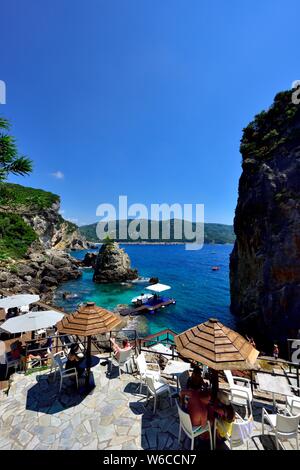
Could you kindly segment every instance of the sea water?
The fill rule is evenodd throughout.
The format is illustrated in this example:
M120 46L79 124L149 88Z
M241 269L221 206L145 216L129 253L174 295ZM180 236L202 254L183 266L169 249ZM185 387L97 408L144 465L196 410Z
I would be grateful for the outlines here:
M200 250L185 250L185 245L122 245L130 257L132 266L137 268L140 276L149 277L158 277L161 283L169 285L173 288L164 294L176 299L176 304L157 311L153 314L144 314L135 319L136 327L142 333L148 334L157 332L168 327L178 333L205 321L211 317L218 318L223 324L235 329L235 320L229 309L230 300L229 289L229 257L232 250L232 245L206 245ZM92 282L93 273L92 269L82 269L83 274L80 279L66 282L60 286L56 293L56 304L63 307L68 311L74 311L79 303L85 301L95 301L97 305L112 310L121 304L130 304L131 299L145 291L145 287L140 285L102 284L96 284ZM86 251L72 251L71 255L82 260ZM63 300L62 295L66 291L77 296L70 299ZM220 266L219 271L213 271L212 266Z

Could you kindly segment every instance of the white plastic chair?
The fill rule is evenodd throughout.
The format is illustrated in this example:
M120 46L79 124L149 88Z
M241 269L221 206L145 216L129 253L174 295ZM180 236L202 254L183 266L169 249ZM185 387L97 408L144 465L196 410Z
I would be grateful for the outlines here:
M50 374L54 368L55 373L57 371L58 365L54 358L55 357L60 357L62 363L65 365L67 361L67 356L66 356L64 351L61 351L54 354L53 353L51 348L47 348L47 353L48 355L51 359Z
M292 415L296 415L300 414L300 397L295 395L293 396L286 396L286 408ZM300 390L298 387L292 386L291 388L296 390Z
M19 308L21 314L24 314L29 312L29 305L23 305L25 306L21 306L20 309Z
M140 353L135 360L137 365L138 372L140 377L140 386L139 393L141 393L142 389L143 383L146 383L146 375L154 377L159 380L160 378L160 368L158 364L156 363L147 363L145 357L143 353Z
M59 371L60 377L60 385L59 392L60 392L62 387L63 379L73 377L75 377L76 383L78 389L78 376L76 368L65 369L65 365L59 353L53 356L55 364L57 365L56 372Z
M179 375L178 380L180 390L182 390L186 389L188 381L190 377L189 371L187 370L186 370Z
M265 408L262 408L262 433L264 436L264 421L266 420L270 426L275 435L276 447L279 451L279 441L284 440L291 438L295 438L296 442L296 447L299 451L298 433L298 429L300 417L300 414L295 416L279 414L269 414Z
M191 420L190 415L181 409L181 408L177 401L178 412L180 424L179 428L178 443L180 444L181 439L181 435L182 429L191 440L191 450L195 449L194 448L194 442L195 438L209 431L210 441L210 449L213 450L213 443L211 426L208 420L205 426L193 426Z
M232 448L242 446L246 441L247 451L249 447L249 442L251 439L254 427L254 424L252 415L247 418L249 419L244 419L236 413L235 416L235 420L232 424L231 433L226 433L225 439L229 441L230 449L234 449ZM214 427L214 448L216 448L216 442L217 426L220 421L216 417Z
M172 401L171 392L169 384L168 384L164 382L160 379L153 377L153 375L146 375L145 378L146 383L147 387L147 403L149 399L150 394L154 399L153 412L155 415L156 409L157 401L160 396L166 393L168 393L169 397L170 405L172 405Z
M245 406L249 405L249 414L252 415L252 406L253 396L252 394L250 380L242 377L233 376L230 370L224 370L224 372L230 388L231 403L240 406ZM244 386L238 385L234 382L237 381L244 383Z
M19 367L21 363L20 359L15 359L11 357L9 353L5 352L0 356L0 364L4 365L6 366L5 377L6 378L8 374L8 372L10 368L14 368L16 373L16 371Z
M118 368L118 373L119 379L121 376L121 372L123 368L127 366L127 363L131 358L133 352L132 349L127 349L129 350L124 350L119 352L118 357L114 356L113 357L109 359L110 368L109 369L109 373L111 374L113 365ZM128 367L127 370L128 372Z

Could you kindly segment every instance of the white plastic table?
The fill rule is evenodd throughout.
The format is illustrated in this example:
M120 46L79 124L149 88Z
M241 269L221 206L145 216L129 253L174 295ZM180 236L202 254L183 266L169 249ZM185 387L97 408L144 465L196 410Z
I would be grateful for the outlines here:
M276 410L275 394L279 394L287 396L291 396L294 395L290 387L286 378L282 376L277 376L269 374L261 373L257 373L256 376L258 381L259 387L262 391L264 391L272 393L273 401L273 406Z
M163 344L161 343L159 343L155 345L150 347L149 349L156 352L157 353L161 354L168 359L172 353L172 352L171 348L167 347ZM178 357L178 353L175 351L173 351L173 355Z
M164 370L163 371L164 374L169 375L175 376L177 381L177 389L179 389L179 376L184 372L190 370L191 366L191 364L180 361L169 360Z

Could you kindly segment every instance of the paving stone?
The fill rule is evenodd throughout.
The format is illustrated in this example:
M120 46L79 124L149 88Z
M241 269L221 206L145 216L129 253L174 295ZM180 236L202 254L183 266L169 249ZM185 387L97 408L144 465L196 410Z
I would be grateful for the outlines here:
M78 442L75 442L71 448L71 450L81 450L82 448L82 444Z
M162 450L165 449L167 443L169 438L169 434L167 433L159 433L158 440L158 444L157 448L158 450Z
M97 430L96 432L98 437L98 441L101 442L107 441L111 439L115 436L115 430L113 425L104 426L100 425Z
M174 441L173 436L172 438L169 434L168 440L166 444L165 448L170 449L173 444ZM178 447L180 448L179 444Z
M22 447L27 445L33 437L33 435L27 431L23 429L19 432L18 440Z
M157 444L157 437L159 430L158 428L149 428L146 432L146 436L149 444L149 448L154 449L156 448Z
M87 420L86 419L83 423L83 425L85 428L87 432L87 433L91 433L92 431L91 425L89 421Z
M139 382L129 375L122 375L122 380L117 379L109 380L105 377L105 368L96 368L94 374L97 387L86 397L81 397L73 386L66 385L62 393L58 395L58 383L51 384L44 381L42 376L25 376L18 373L8 396L1 396L0 405L0 449L79 449L83 448L90 449L125 450L145 448L146 449L171 450L181 448L190 449L190 439L184 438L180 447L177 439L179 426L176 406L170 407L167 399L161 400L154 416L151 402L145 407L145 400L139 401L142 396L136 395ZM253 440L250 444L250 449L274 449L274 437L261 436L261 410L263 405L270 409L270 403L264 402L253 406L255 429ZM196 439L196 449L207 450L207 442ZM293 440L283 444L286 449L291 450L295 448ZM228 444L220 441L218 448L228 449Z
M127 442L134 441L134 438L131 436L115 436L110 443L110 445L114 444L115 445L122 444Z
M26 447L26 450L31 450L35 449L35 448L39 443L39 438L36 436L34 436L31 440Z
M128 432L128 435L133 436L139 436L141 433L141 424L139 423L135 423Z
M97 448L98 442L97 438L94 438L89 444L85 445L83 445L82 450L96 450Z
M173 422L173 424L172 422L168 429L168 432L174 436L175 437L177 437L179 433L179 424L177 422Z
M147 441L146 435L142 435L141 442L141 446L144 450L148 450L149 448L148 439Z

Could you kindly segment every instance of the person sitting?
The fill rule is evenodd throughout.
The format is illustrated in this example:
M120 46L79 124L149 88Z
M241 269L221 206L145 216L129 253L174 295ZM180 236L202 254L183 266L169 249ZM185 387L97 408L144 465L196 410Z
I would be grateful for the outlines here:
M20 359L23 354L24 356L24 350L22 344L22 342L18 340L19 341L17 341L11 345L11 350L10 354L13 359Z
M205 426L207 422L208 416L208 404L210 400L210 392L203 393L203 391L199 390L197 381L193 381L191 380L186 389L181 391L179 395L179 399L182 409L187 412L190 416L191 420L193 426Z
M32 368L35 364L41 365L41 355L35 351L40 349L40 347L39 343L34 340L27 343L27 347L23 354L22 355L21 360L23 364L24 370L25 368L27 369ZM37 363L36 363L32 361L37 361Z
M116 342L114 338L111 338L110 340L112 344L113 352L116 359L119 360L120 354L121 352L131 350L132 348L128 339L127 338L123 339L121 348Z
M77 350L78 346L79 345L75 344L71 346L70 351L67 357L66 368L67 369L75 368L79 377L81 377L82 376L84 372L84 368L82 368L80 367L80 363L82 360L82 358L79 358L77 354Z
M217 396L217 400L213 407L215 416L217 419L217 432L220 438L224 438L229 435L230 437L232 430L232 425L235 419L235 412L233 407L230 401L228 393L223 391L219 391Z
M199 366L195 366L192 373L187 382L187 388L192 388L196 390L206 391L207 389L207 385L202 376L202 372Z

